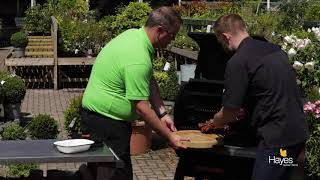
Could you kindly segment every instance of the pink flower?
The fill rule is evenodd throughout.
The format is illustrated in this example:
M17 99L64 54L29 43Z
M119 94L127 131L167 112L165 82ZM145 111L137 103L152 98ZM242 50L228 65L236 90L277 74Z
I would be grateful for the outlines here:
M304 111L307 112L313 112L315 110L316 106L316 105L310 102L307 102L304 106Z
M318 100L314 102L315 105L320 106L320 100Z
M315 115L316 119L320 119L320 100L318 100L314 102L308 102L305 104L304 105L304 112L307 113L311 113L314 117Z

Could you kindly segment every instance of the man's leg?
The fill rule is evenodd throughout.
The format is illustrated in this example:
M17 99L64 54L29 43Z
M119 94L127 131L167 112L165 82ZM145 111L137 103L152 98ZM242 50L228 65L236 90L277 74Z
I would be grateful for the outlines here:
M131 180L133 177L132 172L132 168L130 154L130 139L132 130L130 122L126 122L114 120L110 118L105 117L89 111L83 110L81 113L81 127L85 132L90 134L94 141L95 140L103 141L107 146L113 149L113 150L122 161L124 161L124 168L116 168L107 163L99 163L97 168L93 168L97 170L97 179L104 179Z
M252 176L252 180L284 180L288 179L289 180L291 177L294 166L289 166L281 165L279 164L282 159L282 162L284 158L280 156L280 148L273 148L271 149L262 149L258 150L254 167ZM297 164L297 159L304 146L303 144L300 144L296 145L282 148L282 150L286 150L287 155L286 158L292 158L293 160L293 164ZM281 158L276 160L275 158Z

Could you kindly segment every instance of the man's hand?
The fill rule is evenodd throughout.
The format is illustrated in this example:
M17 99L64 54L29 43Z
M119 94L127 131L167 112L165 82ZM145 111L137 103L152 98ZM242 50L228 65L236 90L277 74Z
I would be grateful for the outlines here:
M189 138L185 138L177 135L173 133L171 133L169 140L169 144L172 148L177 149L185 149L188 147L182 142L189 141L191 140Z
M245 109L241 108L238 114L237 113L237 118L235 119L240 120L241 120L245 118L246 117L246 113Z
M177 130L171 117L167 114L168 115L166 115L160 119L163 125L164 125L172 131L172 132L177 131Z

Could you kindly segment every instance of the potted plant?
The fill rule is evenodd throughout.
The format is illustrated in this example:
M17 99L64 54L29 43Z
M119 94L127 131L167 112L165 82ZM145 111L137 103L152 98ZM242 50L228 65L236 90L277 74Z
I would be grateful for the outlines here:
M54 139L58 137L59 131L57 122L54 118L49 115L45 114L40 114L38 115L32 119L28 126L28 129L30 133L32 139Z
M19 58L24 56L25 48L27 46L28 42L28 37L26 33L22 32L17 32L12 35L10 40L12 45L14 46L15 57Z
M11 120L20 119L20 115L21 111L20 106L21 108L21 102L23 99L26 93L26 87L24 82L19 76L13 75L9 75L9 74L1 77L1 81L3 93L3 97L4 111L6 119Z
M77 138L81 136L82 132L81 133L80 120L80 112L81 106L82 96L81 96L71 100L71 101L68 108L64 111L64 117L65 121L64 126L65 124L65 130L69 133L67 134L73 138Z

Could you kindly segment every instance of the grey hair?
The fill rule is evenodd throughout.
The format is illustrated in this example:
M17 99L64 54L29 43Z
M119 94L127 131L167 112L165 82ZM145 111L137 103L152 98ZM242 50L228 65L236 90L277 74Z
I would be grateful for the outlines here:
M154 10L150 13L145 25L145 27L149 27L150 28L159 25L163 26L165 29L169 29L173 24L177 23L181 24L182 22L182 20L180 14L170 7L166 6L164 6Z

